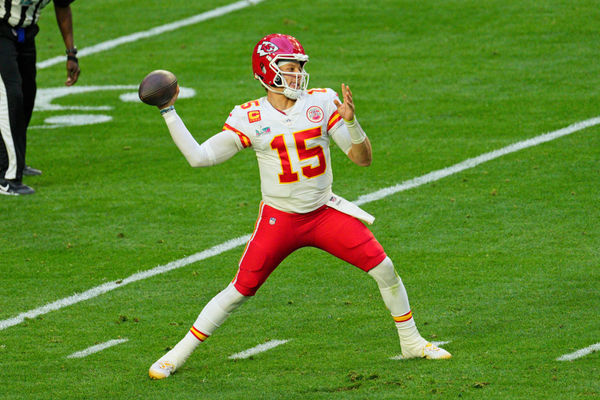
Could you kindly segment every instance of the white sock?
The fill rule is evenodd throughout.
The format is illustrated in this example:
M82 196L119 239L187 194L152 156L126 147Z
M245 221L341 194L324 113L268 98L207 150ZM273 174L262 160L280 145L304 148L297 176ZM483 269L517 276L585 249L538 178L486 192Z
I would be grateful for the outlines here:
M191 328L182 340L172 349L162 357L159 361L169 361L174 364L176 368L180 367L194 351L198 345L208 338L227 318L236 309L248 298L237 291L231 283L230 285L210 300L201 312Z
M179 368L187 359L191 355L195 349L201 342L201 341L197 339L191 331L188 331L184 338L179 341L173 348L162 357L157 362L167 361L171 362L175 367L175 369Z
M402 347L408 347L421 346L425 342L419 333L414 320L412 314L406 291L402 281L395 270L392 261L387 257L380 264L368 272L376 281L385 304L395 321Z

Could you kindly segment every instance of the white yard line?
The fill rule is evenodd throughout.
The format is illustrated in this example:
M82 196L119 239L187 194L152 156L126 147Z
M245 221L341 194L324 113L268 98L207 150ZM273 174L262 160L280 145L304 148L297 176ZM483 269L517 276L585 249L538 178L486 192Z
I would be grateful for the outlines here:
M124 338L118 339L107 341L107 342L92 346L84 350L72 354L66 357L68 358L83 358L91 354L96 353L108 348L128 341L130 339Z
M0 321L0 330L22 323L27 318L32 318L90 299L128 284L176 269L180 268L189 264L215 256L246 243L251 235L249 234L228 241L193 255L150 270L137 273L120 281L106 283L88 290L48 304L43 306L20 314L15 317ZM385 188L367 195L360 196L355 203L360 205L379 200L390 195L426 184L473 167L501 156L544 143L575 132L600 124L600 116L572 124L567 127L510 145L505 147L462 162L447 168L429 173L391 187Z
M600 351L600 343L597 343L582 349L576 351L572 353L567 354L557 358L556 361L572 361L579 358L583 357L597 351Z
M354 203L360 205L381 199L390 195L429 183L433 182L453 174L469 169L496 158L550 141L596 125L600 124L600 117L597 117L575 123L559 130L537 136L527 140L521 141L497 150L483 154L474 158L469 159L449 167L431 172L427 174L369 194L361 196Z
M83 48L78 51L78 58L112 49L123 44L129 43L155 36L214 18L233 12L264 1L265 0L244 0L224 6L174 22L156 27L145 31L138 32L107 41L88 47ZM64 63L66 58L62 55L42 61L36 64L39 69L46 68L60 63Z
M93 288L81 293L77 293L73 295L20 314L13 318L0 321L0 330L22 323L28 318L30 319L47 313L56 310L96 297L100 295L131 283L173 270L177 269L195 262L206 259L242 245L246 243L251 235L246 235L228 241L193 255L149 270L136 273L124 279L106 283Z
M291 340L271 340L271 341L258 345L254 347L238 353L229 356L229 359L245 359L257 354L264 352L278 346L286 343Z

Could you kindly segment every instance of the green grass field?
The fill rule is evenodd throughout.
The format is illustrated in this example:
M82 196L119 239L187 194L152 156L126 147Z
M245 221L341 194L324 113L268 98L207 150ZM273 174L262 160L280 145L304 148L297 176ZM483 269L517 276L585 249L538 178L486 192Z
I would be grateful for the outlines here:
M146 373L150 365L185 334L206 302L232 280L243 246L0 329L0 399L419 399L423 398L522 399L590 399L600 397L600 360L598 352L564 363L556 358L600 342L600 127L596 125L539 145L515 152L453 175L364 205L377 219L371 229L391 257L408 290L415 319L424 337L444 344L454 357L450 361L390 360L401 352L397 334L374 281L357 269L316 249L302 249L284 261L258 293L205 342L171 379L151 382ZM250 57L253 46L265 33L282 32L297 36L310 56L311 87L339 88L342 82L351 85L359 118L373 144L374 162L369 168L359 168L333 148L334 191L350 200L509 145L600 115L599 10L597 1L341 1L266 1L213 19L80 58L82 74L76 86L137 85L150 70L173 70L182 86L196 90L196 96L178 101L178 112L199 141L219 131L233 106L264 95L261 86L252 78ZM24 180L38 192L31 197L0 197L0 322L73 295L189 256L252 232L261 194L255 157L249 149L226 163L209 169L191 169L173 143L156 109L118 98L134 88L74 94L52 101L66 107L100 107L106 109L35 111L31 126L46 126L48 118L75 115L110 116L110 122L50 129L34 128L28 132L28 163L45 173ZM235 0L183 1L104 1L73 2L76 43L81 49L227 5ZM64 53L51 4L43 13L38 44L39 62ZM66 78L63 63L38 70L38 88L60 87ZM247 359L231 360L227 357L273 339L290 342ZM82 358L66 358L91 346L123 337L126 342Z

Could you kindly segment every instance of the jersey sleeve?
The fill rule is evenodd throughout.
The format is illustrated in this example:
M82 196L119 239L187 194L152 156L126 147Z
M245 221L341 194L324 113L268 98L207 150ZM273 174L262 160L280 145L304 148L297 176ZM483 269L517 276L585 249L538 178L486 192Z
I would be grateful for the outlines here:
M330 135L336 144L344 153L348 154L352 146L352 143L349 131L343 122L342 122L341 126L337 127L333 132L330 132Z
M236 140L236 136L233 132L227 131L223 131L213 136L201 144L201 148L206 152L211 165L219 164L228 160L241 150Z
M237 137L233 132L229 131L221 132L213 136L201 144L198 143L191 134L175 110L164 114L164 119L173 140L190 165L194 167L206 167L221 163L231 158L241 149L236 141Z
M229 115L223 127L223 131L228 131L233 132L236 136L236 142L241 150L242 149L252 146L252 143L248 135L243 132L247 129L243 119L240 116L241 113L239 107L240 106L236 106Z
M335 105L334 100L339 100L338 94L333 90L328 88L325 93L326 111L327 116L328 114L327 130L330 134L338 128L343 125L343 119L339 114L337 110L337 106Z
M351 139L342 117L338 113L334 100L339 100L337 93L331 89L327 89L326 94L327 97L326 102L326 112L329 117L327 125L327 132L337 145L344 153L348 154L352 145Z

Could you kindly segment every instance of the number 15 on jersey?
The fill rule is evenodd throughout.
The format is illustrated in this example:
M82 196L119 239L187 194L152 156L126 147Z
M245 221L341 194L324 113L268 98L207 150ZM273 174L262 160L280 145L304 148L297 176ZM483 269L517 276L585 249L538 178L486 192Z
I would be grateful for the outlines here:
M282 171L279 175L279 182L282 184L291 183L299 181L299 172L292 169L290 158L290 152L301 161L307 160L313 158L317 158L318 162L317 166L308 165L301 168L302 175L310 179L323 174L326 170L326 158L322 146L318 145L311 147L307 147L306 141L310 139L320 137L321 135L321 127L313 128L293 133L295 149L295 154L289 150L284 140L284 135L275 136L270 143L271 148L277 152L281 163Z

